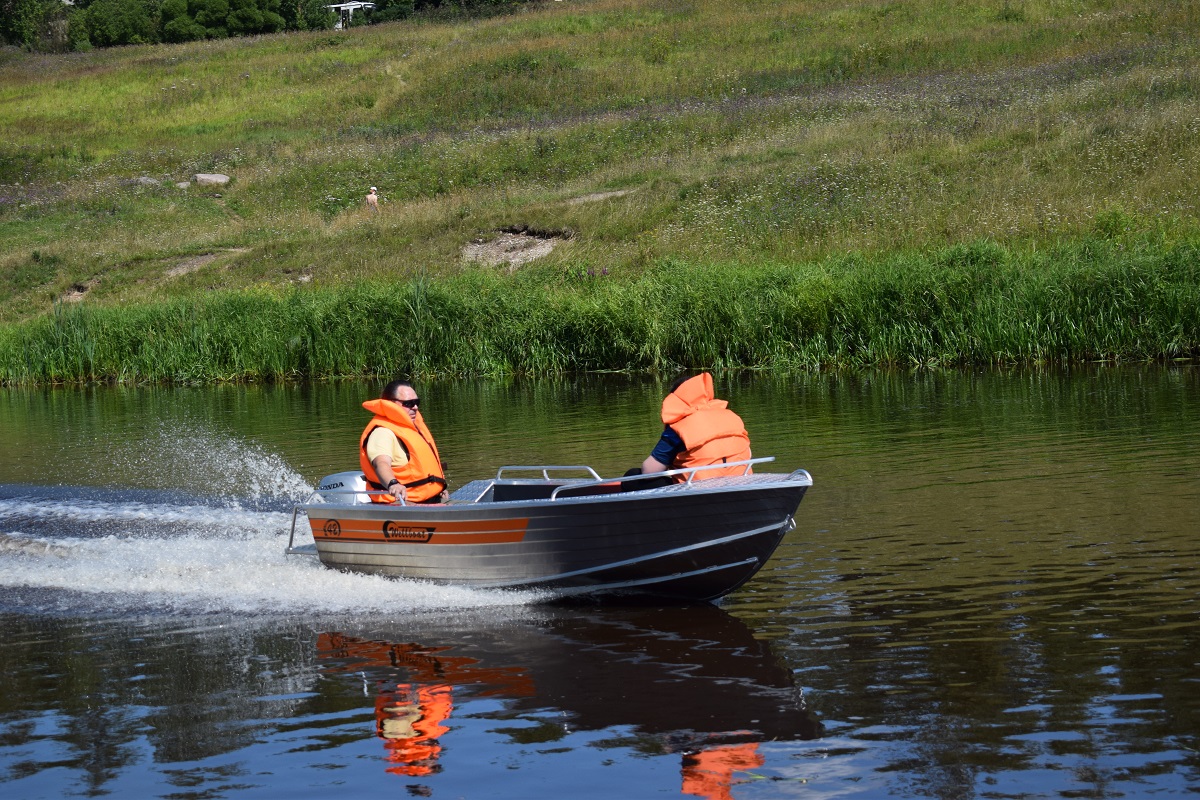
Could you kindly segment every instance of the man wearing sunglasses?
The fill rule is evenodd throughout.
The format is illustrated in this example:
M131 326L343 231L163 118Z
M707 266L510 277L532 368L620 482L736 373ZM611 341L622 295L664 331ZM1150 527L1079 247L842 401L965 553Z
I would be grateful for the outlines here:
M433 438L419 410L420 400L410 382L397 380L386 385L380 399L363 402L363 407L374 415L360 438L360 463L374 502L390 503L400 500L410 503L440 503L448 500L444 470Z

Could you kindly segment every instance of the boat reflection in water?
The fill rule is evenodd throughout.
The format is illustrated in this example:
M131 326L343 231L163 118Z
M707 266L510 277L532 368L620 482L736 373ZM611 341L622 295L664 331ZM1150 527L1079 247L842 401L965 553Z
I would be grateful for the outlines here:
M763 766L760 742L814 739L822 734L821 724L810 714L788 668L741 621L713 605L654 608L542 608L527 616L484 627L405 626L402 632L325 632L317 643L321 671L375 687L375 734L382 739L390 773L419 778L475 762L464 752L452 757L456 730L482 725L495 736L509 735L520 745L570 746L570 737L581 731L620 730L611 740L646 755L678 754L683 794L725 799L741 773ZM532 723L532 727L495 728L497 720ZM478 743L478 730L462 735Z

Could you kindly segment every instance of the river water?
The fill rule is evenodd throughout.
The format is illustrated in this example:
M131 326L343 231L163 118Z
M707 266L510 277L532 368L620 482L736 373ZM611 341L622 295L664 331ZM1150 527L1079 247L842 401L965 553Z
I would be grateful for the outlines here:
M463 590L334 573L308 558L283 556L291 508L322 475L353 467L365 400L378 386L350 382L291 387L0 389L0 793L5 798L88 796L195 798L355 797L576 798L1111 798L1184 796L1200 790L1200 368L1186 365L1015 372L866 373L718 378L718 390L746 420L756 455L775 455L778 472L806 467L815 480L782 547L753 581L715 606L552 606L530 595ZM659 381L615 375L438 384L417 386L455 487L505 464L589 464L608 476L642 461L658 434Z

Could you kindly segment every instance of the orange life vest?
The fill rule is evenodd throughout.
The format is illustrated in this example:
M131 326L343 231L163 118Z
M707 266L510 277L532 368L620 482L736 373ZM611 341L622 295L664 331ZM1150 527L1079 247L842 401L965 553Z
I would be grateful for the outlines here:
M419 411L413 421L405 408L398 403L388 400L378 399L364 402L363 407L375 415L365 428L360 438L360 464L369 487L376 490L386 490L366 454L367 439L376 428L384 427L394 432L410 456L407 464L393 468L396 478L407 488L407 502L423 502L438 496L446 486L444 472L434 440ZM370 494L373 502L390 503L395 500L383 491Z
M765 757L758 751L758 742L749 742L743 744L712 747L684 757L682 775L682 792L710 800L732 800L732 790L735 772L745 772L762 767L765 763Z
M387 769L389 773L412 776L427 776L435 773L442 747L438 739L450 729L442 723L451 715L453 707L452 687L447 684L428 686L414 686L410 684L398 684L395 692L383 692L376 700L377 735L384 739L388 761L398 765ZM412 697L414 687L416 698Z
M669 468L678 469L751 459L748 434L740 417L728 409L726 401L715 399L712 378L709 373L702 373L683 383L663 400L661 420L673 429L683 442L684 450L676 456ZM695 480L743 474L747 468L743 465L724 470L720 469L704 470L695 474ZM676 476L677 481L687 480L685 476Z

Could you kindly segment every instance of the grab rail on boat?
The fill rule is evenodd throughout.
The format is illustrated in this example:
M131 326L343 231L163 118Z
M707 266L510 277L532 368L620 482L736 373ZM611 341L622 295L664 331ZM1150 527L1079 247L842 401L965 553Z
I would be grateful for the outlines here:
M501 480L505 471L541 471L544 480L550 480L549 473L551 470L558 471L585 471L589 473L595 481L599 481L603 480L599 474L590 466L582 465L564 466L566 465L542 465L532 466L508 465L499 468L496 475L497 480Z
M298 514L301 508L309 503L307 501L303 504L296 504L293 508L288 544L285 550L285 555L308 554L307 551L299 549L294 546L294 542L296 523ZM315 491L307 500L311 500L313 496L317 494Z
M549 498L552 502L557 499L560 492L564 490L572 491L599 485L610 485L636 481L654 477L668 477L687 474L684 485L691 485L696 473L707 470L726 469L731 467L744 466L742 476L749 474L751 465L775 461L775 457L762 457L741 461L722 463L644 474L625 476L619 478L599 479L594 481L579 483L573 483L558 487L552 491Z
M303 547L298 549L294 545L295 532L298 515L301 509L307 510L307 506L312 505L315 498L324 498L331 495L381 495L387 493L380 490L365 489L337 490L322 490L318 489L310 493L304 502L293 506L292 517L288 544L285 550L286 555L298 554L305 555L314 554ZM402 498L397 498L398 504L404 506L408 503Z

